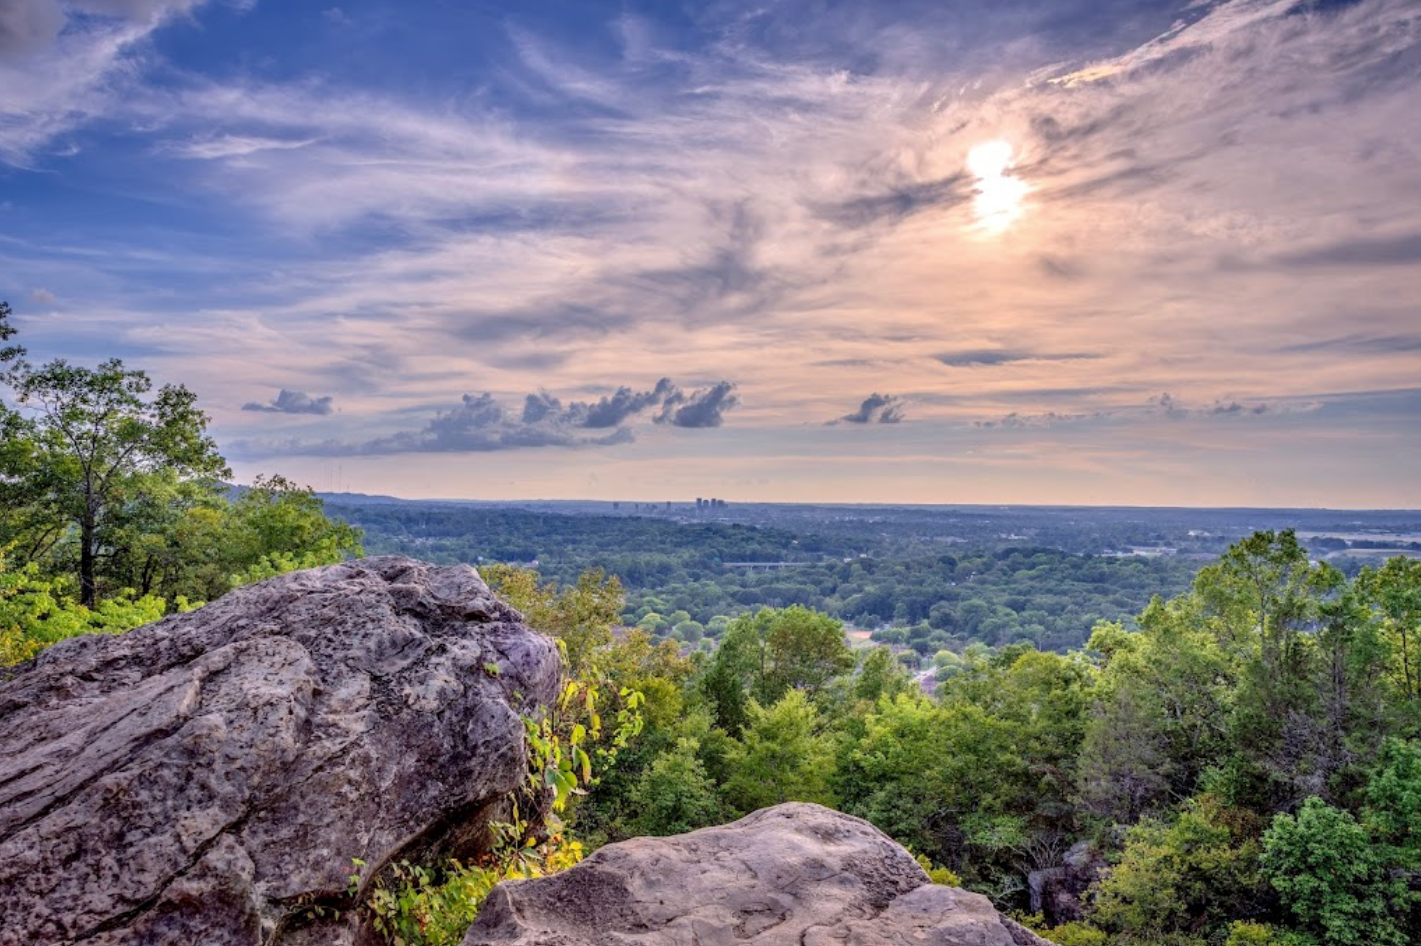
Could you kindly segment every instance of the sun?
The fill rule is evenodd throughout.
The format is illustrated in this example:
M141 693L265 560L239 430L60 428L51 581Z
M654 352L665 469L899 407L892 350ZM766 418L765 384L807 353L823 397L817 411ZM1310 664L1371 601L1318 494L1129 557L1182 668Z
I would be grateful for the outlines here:
M979 227L992 234L1002 232L1021 215L1023 200L1029 188L1024 181L1007 173L1013 167L1014 151L1008 141L994 140L975 145L967 154L966 169L977 178L973 207Z

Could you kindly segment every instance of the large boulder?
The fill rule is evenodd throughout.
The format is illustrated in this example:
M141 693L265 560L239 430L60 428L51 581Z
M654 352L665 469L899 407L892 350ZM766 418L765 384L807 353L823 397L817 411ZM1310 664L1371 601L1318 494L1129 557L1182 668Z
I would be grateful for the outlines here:
M89 636L61 642L0 683L0 946L83 943L95 946L350 943L360 938L346 894L354 858L362 858L365 888L382 864L470 840L466 827L488 817L527 774L522 714L536 714L556 697L560 661L553 641L534 633L466 566L440 568L399 557L378 557L291 574L231 593L213 604L118 636Z
M642 838L606 846L574 868L552 877L504 882L492 891L462 946L900 946L1050 946L1045 941L998 913L984 896L932 883L909 853L866 822L816 805L793 803L762 810L731 824L669 838Z

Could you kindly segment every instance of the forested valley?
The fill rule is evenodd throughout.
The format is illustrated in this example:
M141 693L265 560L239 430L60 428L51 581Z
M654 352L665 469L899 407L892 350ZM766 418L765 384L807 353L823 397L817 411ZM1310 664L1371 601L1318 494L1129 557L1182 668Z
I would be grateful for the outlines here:
M1344 570L1314 558L1292 530L1262 530L1236 541L1207 563L1181 558L1100 558L1045 548L1001 547L899 555L741 525L664 529L629 518L559 522L569 553L558 568L533 570L516 539L526 513L484 515L482 575L538 629L559 639L566 665L565 692L553 717L527 721L536 785L556 795L543 827L527 827L495 862L396 864L370 907L392 944L454 944L495 880L558 870L608 841L689 831L787 800L814 801L866 819L914 852L935 881L974 889L1060 946L1405 946L1421 934L1421 560L1399 556ZM92 370L57 362L35 367L14 346L2 353L15 403L0 416L0 665L19 665L67 636L122 632L279 573L403 547L385 531L374 540L329 513L313 492L276 476L236 489L189 390L152 387L146 375L112 360ZM772 573L725 569L725 562L782 560L786 544L801 550L795 568ZM873 628L879 644L849 647L844 621ZM931 694L909 672L931 659ZM636 544L657 529L666 547Z
M899 655L910 668L929 662L940 651L978 641L997 646L1026 641L1044 650L1083 645L1096 619L1130 619L1156 594L1170 595L1185 588L1200 562L1180 558L1104 557L992 538L954 546L882 536L871 531L825 536L820 520L798 529L728 523L682 523L643 517L563 514L504 508L475 508L423 503L360 505L334 502L331 511L362 527L370 553L396 552L438 561L535 563L543 576L568 584L589 568L617 575L627 596L620 623L710 651L733 617L767 607L802 606L825 612L902 649Z

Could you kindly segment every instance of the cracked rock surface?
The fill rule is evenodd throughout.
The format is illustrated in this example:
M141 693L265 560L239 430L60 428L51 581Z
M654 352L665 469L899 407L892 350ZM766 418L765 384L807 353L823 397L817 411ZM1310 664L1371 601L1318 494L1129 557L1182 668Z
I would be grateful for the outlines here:
M514 790L527 770L521 713L536 713L556 696L560 663L554 643L528 629L469 566L437 567L390 555L289 574L232 593L204 608L115 636L89 636L61 642L0 681L0 946L85 943L93 946L356 943L353 915L313 917L312 905L341 905L356 856L365 860L367 881L381 865L418 850L445 845Z
M642 838L605 846L579 865L552 877L504 882L491 893L462 946L920 946L1050 946L1047 942L997 912L985 896L931 883L909 853L865 821L812 804L790 803L758 811L734 823L668 838Z

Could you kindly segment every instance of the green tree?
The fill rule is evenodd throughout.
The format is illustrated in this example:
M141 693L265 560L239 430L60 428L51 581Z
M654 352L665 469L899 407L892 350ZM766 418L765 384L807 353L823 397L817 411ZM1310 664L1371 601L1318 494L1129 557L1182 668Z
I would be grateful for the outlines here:
M853 684L853 694L856 699L874 703L885 697L892 698L907 691L912 685L912 679L886 645L870 649L863 658Z
M1365 791L1365 821L1379 841L1391 847L1393 852L1389 860L1412 871L1421 870L1421 746L1392 737L1385 742Z
M1029 806L1033 787L1030 772L1010 724L963 700L940 706L920 695L906 694L879 703L843 741L834 783L844 811L867 819L893 838L974 879L979 877L966 846L969 824L977 829L978 840L989 840L1007 819Z
M725 787L728 802L739 811L746 812L788 801L831 802L829 787L834 759L832 737L820 731L820 720L817 712L802 691L791 690L767 710L754 701L749 705L747 725L739 738L730 744L727 759L730 776Z
M1356 580L1356 587L1366 605L1371 608L1378 620L1383 638L1389 645L1390 658L1387 672L1392 685L1406 711L1413 720L1421 719L1421 559L1397 556L1390 559L1377 569L1364 568Z
M1228 937L1222 946L1313 946L1313 940L1305 935L1281 929L1268 924L1246 921L1236 921L1230 925Z
M231 505L223 527L223 546L230 549L240 570L230 581L240 584L293 570L334 563L363 554L360 530L326 515L323 502L310 487L303 487L279 475L257 478Z
M816 693L833 678L853 668L855 660L844 639L842 623L822 613L797 605L782 609L762 608L753 615L742 615L729 624L708 673L714 682L718 721L733 733L743 722L743 697L733 693L736 686L765 706L778 701L790 688Z
M1324 605L1346 585L1339 571L1327 565L1313 565L1291 530L1280 532L1258 532L1235 544L1216 563L1201 570L1193 585L1207 626L1241 668L1230 724L1232 741L1252 769L1270 807L1288 807L1316 788L1320 768L1328 766L1315 750L1324 737L1324 714L1318 682L1321 660L1315 631L1324 619Z
M0 453L0 508L25 511L24 524L32 542L37 530L58 539L69 529L75 530L78 547L76 571L81 604L92 608L99 596L99 560L111 553L107 535L118 526L122 511L157 491L170 490L185 482L208 483L231 474L206 431L207 418L196 406L196 395L181 385L165 385L155 394L145 372L127 369L115 358L92 370L57 360L36 368L25 360L23 348L9 347L3 379L13 391L18 409L5 417L7 446ZM0 315L0 337L7 341L14 332L2 318L9 315L8 306Z
M1258 914L1265 904L1265 890L1259 870L1261 820L1249 812L1225 807L1208 795L1191 799L1171 821L1147 819L1130 830L1119 862L1100 882L1091 919L1095 924L1115 934L1117 944L1192 943L1221 937L1231 920Z
M573 585L561 586L555 581L540 583L538 572L510 565L497 564L483 567L481 574L490 587L521 612L532 627L560 639L565 645L570 675L575 679L594 677L593 664L597 650L612 641L612 629L619 624L625 598L620 580L615 576L608 576L601 568L585 571Z
M638 781L632 796L636 812L635 826L638 833L655 836L678 834L716 823L720 815L720 805L715 786L697 754L699 746L695 740L686 738L678 741L674 747L658 754Z
M1305 802L1296 816L1284 813L1275 817L1264 838L1263 866L1268 879L1299 924L1327 946L1403 946L1409 941L1401 922L1411 898L1402 879L1392 877L1377 845L1349 812L1332 807L1314 796Z
M1140 631L1132 634L1117 624L1099 624L1090 638L1089 649L1102 655L1103 666L1094 689L1095 704L1086 730L1080 756L1079 791L1086 810L1115 823L1128 824L1196 791L1201 773L1231 748L1228 731L1239 666L1205 629L1197 598L1188 594L1166 603L1156 598L1139 617Z

